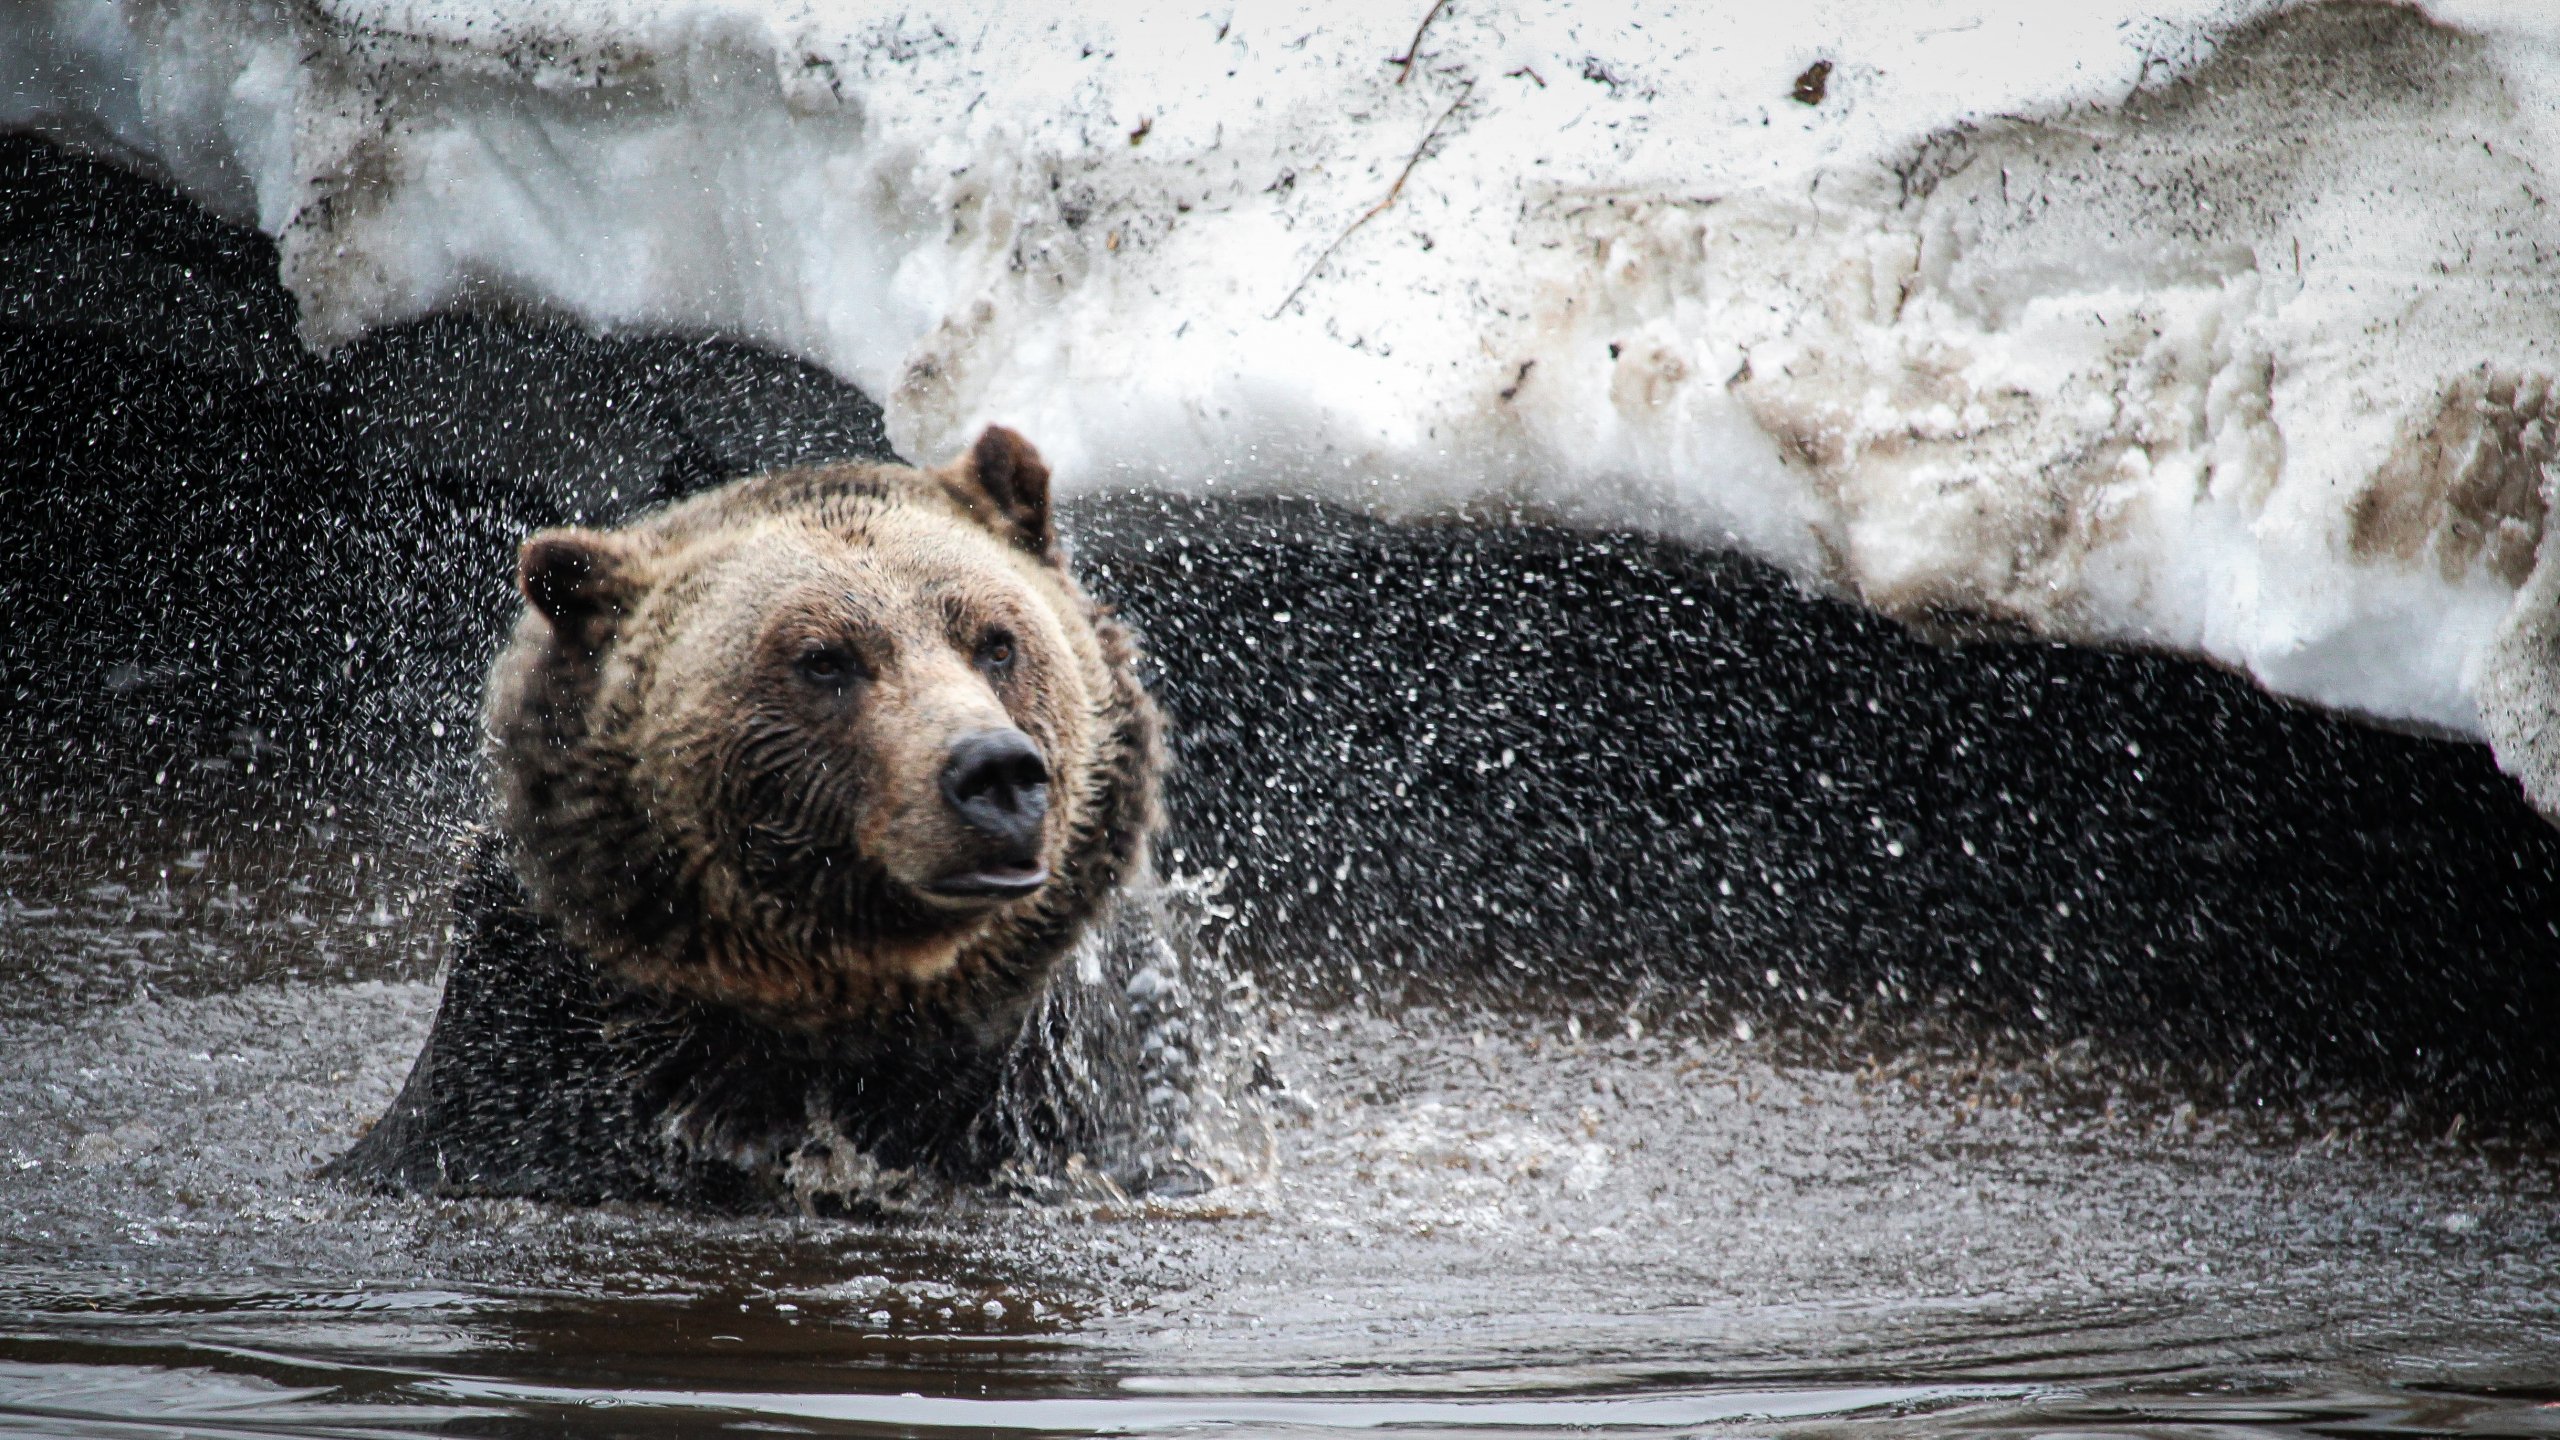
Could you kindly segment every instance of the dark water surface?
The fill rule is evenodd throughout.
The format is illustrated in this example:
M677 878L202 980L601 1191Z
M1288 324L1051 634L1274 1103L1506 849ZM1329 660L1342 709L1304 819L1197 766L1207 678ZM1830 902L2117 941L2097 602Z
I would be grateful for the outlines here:
M1262 1151L1224 1155L1236 1182L1187 1201L1019 1205L968 1196L873 1224L355 1197L309 1178L390 1096L434 1005L419 900L365 849L195 833L210 879L80 908L78 847L55 844L5 871L8 946L74 997L127 973L115 942L148 927L187 937L135 998L14 1006L0 1040L0 1427L27 1434L593 1434L1310 1431L2017 1431L2537 1433L2560 1428L2560 1281L2551 1165L2248 1106L2196 1108L2125 1088L2091 1104L2070 1059L2010 1067L1920 1045L1811 1066L1696 1014L1658 1029L1454 1007L1391 1012L1272 1004L1266 1042L1291 1092L1270 1110ZM234 886L273 902L305 885L282 919L211 905ZM225 968L240 951L292 952L304 956L242 981Z
M1249 1147L1220 1156L1235 1182L1185 1201L1025 1205L965 1196L872 1223L356 1197L309 1177L388 1100L435 1002L418 901L347 847L194 833L212 880L148 892L149 927L192 936L132 999L15 1006L0 1033L0 1428L27 1434L713 1433L1664 1432L2542 1433L2560 1428L2560 1195L2550 1163L2246 1105L2197 1109L2059 1060L2010 1066L1920 1044L1812 1065L1697 1012L1657 1028L1459 1008L1268 1007L1266 1043L1289 1088ZM114 942L145 926L66 894L91 870L59 845L7 867L8 945L76 996L127 973ZM274 948L268 924L301 934L304 959L235 981L228 956ZM198 902L232 887L271 899L308 886L283 921Z
M942 1197L867 1223L356 1197L310 1178L382 1109L425 1033L456 841L477 811L469 764L476 682L506 615L512 545L535 524L612 516L746 469L882 450L876 408L821 374L738 346L583 333L530 316L441 316L318 358L296 348L270 249L103 165L0 139L0 1206L0 1428L21 1434L1864 1433L2560 1433L2560 1160L2560 845L2475 747L2381 733L2273 703L2231 678L2166 661L2002 644L1937 649L1748 565L1634 535L1581 535L1524 521L1395 528L1308 504L1099 497L1067 515L1088 575L1144 626L1180 736L1167 871L1223 888L1212 932L1284 1088L1215 1093L1237 1119L1204 1142L1223 1186L1179 1202Z

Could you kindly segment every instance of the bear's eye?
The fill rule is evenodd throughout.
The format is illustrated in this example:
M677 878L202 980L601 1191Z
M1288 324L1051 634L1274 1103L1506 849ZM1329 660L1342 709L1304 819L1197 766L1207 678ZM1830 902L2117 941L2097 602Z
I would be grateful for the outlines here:
M1014 661L1016 652L1014 637L1008 631L996 630L988 633L979 643L977 659L980 666L991 671L1009 670Z
M801 677L813 684L828 688L840 688L862 675L860 661L843 651L824 647L816 647L803 652L794 663L794 668Z

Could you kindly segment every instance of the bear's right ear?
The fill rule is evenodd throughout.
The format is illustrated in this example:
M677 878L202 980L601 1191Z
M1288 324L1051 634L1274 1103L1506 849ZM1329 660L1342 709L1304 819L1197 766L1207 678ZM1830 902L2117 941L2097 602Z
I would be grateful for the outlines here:
M573 527L540 531L524 542L519 554L518 585L526 599L556 625L573 624L626 607L633 594L632 555L627 542L614 535Z

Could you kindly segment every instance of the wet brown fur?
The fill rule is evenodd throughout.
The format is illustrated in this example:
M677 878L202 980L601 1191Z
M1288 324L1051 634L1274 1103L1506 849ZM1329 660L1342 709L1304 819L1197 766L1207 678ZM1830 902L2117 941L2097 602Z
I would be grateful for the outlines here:
M850 464L754 477L682 502L616 531L549 531L526 542L520 579L531 603L489 679L485 719L502 831L534 908L610 976L641 990L729 1008L765 1026L811 1034L928 1020L991 1049L1006 1043L1082 925L1142 860L1162 764L1157 712L1137 681L1132 639L1068 574L1048 521L1045 466L1020 437L992 428L961 459L931 471L890 464ZM964 862L968 837L939 798L939 774L954 737L1009 724L1030 737L1051 772L1041 853L1052 878L1033 895L1007 903L956 907L921 888L936 872ZM793 668L821 645L856 656L865 674L837 696ZM1011 637L1013 660L1000 670L979 654L998 631Z

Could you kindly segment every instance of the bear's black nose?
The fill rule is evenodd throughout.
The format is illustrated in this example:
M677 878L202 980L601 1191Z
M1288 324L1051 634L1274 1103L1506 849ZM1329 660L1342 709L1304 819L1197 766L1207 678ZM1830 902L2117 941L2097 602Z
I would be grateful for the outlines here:
M1048 769L1038 750L1021 731L1009 729L972 734L954 745L941 777L945 798L965 824L1005 847L1009 857L1026 865L1037 864L1040 827L1048 806Z

